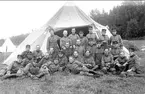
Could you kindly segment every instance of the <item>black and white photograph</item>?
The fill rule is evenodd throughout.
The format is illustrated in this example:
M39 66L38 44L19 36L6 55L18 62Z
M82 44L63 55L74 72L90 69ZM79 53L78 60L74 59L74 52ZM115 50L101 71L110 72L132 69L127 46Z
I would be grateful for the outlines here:
M31 1L25 0L20 1L16 0L8 0L4 1L0 1L0 94L145 94L145 0L121 0L115 1L95 0L89 1L77 0L79 1L71 0L47 0L29 0Z

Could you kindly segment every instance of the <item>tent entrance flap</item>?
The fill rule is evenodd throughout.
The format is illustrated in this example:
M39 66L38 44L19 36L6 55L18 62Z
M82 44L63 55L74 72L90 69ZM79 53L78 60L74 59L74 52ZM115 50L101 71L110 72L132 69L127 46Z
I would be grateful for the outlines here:
M76 33L79 34L80 31L83 31L84 32L84 36L85 36L89 33L88 28L88 26L84 26L82 27L74 27L62 29L55 32L55 34L59 36L59 37L63 37L63 31L66 30L68 31L68 35L72 34L71 33L71 29L74 28L76 29Z

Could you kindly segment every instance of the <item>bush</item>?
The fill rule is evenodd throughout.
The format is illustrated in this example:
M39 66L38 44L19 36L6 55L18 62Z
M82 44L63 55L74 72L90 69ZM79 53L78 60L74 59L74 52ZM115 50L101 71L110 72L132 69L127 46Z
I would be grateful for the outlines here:
M126 40L124 40L123 43L124 45L127 49L132 48L136 51L140 51L140 50L133 42Z

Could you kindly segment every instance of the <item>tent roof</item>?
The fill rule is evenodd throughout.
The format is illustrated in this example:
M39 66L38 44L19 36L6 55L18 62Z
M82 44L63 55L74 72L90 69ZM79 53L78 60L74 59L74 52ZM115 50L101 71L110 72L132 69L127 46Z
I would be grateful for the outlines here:
M56 30L56 29L60 29L74 27L78 27L85 26L93 24L93 23L88 17L84 12L83 14L83 11L78 8L75 4L71 2L68 2L63 5L65 6L62 6L56 14L45 24L46 28L48 25L52 27Z

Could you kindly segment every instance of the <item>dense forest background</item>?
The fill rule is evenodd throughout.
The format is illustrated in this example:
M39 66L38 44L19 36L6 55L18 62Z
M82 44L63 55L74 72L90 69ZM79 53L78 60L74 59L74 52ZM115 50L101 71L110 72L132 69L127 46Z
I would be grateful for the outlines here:
M110 30L110 32L112 28L116 28L118 32L122 37L124 39L145 39L145 7L145 2L140 0L136 1L132 1L132 0L130 1L125 1L120 5L115 7L108 13L103 10L104 11L100 11L96 9L95 9L90 12L90 17L96 21L97 22L103 25L108 25ZM22 35L14 36L13 36L10 38L14 44L15 45L17 46L18 45L29 35L27 34L20 34ZM0 46L4 43L4 39L0 39Z
M114 7L109 13L105 12L104 10L100 12L99 10L95 9L90 12L90 17L96 21L97 22L101 24L106 26L107 25L109 26L110 30L110 32L112 28L116 28L119 34L125 39L140 39L144 37L145 35L145 2L140 0L132 1L133 0L129 1L125 1L119 6Z

